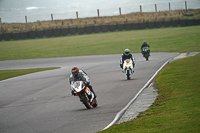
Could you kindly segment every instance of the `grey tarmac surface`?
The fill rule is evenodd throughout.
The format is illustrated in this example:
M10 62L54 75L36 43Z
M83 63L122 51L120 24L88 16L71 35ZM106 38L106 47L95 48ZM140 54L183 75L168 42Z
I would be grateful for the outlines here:
M119 60L122 54L112 55L87 56L75 57L40 59L7 61L0 61L0 70L11 69L40 68L43 67L62 67L59 69L35 73L0 81L0 129L1 133L69 133L93 133L103 129L105 127L114 119L116 114L130 102L130 101L146 83L152 76L166 61L179 55L179 53L152 53L149 61L146 61L141 54L133 54L136 60L135 72L131 80L126 80L126 78L119 67ZM92 85L97 95L97 99L99 104L97 108L87 110L77 97L71 96L70 88L68 81L68 77L73 66L77 66L87 72L90 77Z

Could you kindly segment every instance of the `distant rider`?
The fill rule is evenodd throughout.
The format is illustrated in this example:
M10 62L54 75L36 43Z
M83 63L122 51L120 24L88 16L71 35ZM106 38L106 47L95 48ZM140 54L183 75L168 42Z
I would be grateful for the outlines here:
M133 54L131 54L129 49L125 49L125 51L122 55L122 57L120 61L120 66L123 70L123 62L127 59L131 59L133 63L133 68L135 66L134 59L132 55Z
M75 67L74 66L71 70L71 73L69 78L70 86L73 82L78 81L83 81L85 83L85 87L86 86L93 92L94 96L94 98L96 98L96 94L95 93L93 90L92 86L90 84L90 80L87 74L83 70L79 70L79 68ZM76 96L75 95L74 92L71 90L72 95Z
M141 45L141 52L143 55L143 50L142 49L145 47L150 47L149 44L148 45L146 41L143 41L143 44ZM149 53L150 55L150 51L149 49Z

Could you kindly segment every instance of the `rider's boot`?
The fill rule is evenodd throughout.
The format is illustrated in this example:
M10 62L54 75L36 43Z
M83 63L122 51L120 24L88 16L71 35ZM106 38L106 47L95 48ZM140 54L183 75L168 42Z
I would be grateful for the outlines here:
M91 90L94 95L94 98L98 97L97 96L94 91L91 85L88 86L90 90Z
M94 94L92 92L91 95L90 102L91 104L94 98Z
M94 98L98 97L97 96L94 91L92 91L94 95Z

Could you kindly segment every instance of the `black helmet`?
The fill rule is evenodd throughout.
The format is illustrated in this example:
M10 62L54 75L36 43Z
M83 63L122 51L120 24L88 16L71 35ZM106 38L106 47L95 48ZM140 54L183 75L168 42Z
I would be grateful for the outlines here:
M147 44L147 42L145 41L143 41L143 44Z
M79 69L77 67L73 67L71 71L71 73L74 75L72 76L77 76L79 72Z
M129 49L125 49L125 55L129 55L130 50Z

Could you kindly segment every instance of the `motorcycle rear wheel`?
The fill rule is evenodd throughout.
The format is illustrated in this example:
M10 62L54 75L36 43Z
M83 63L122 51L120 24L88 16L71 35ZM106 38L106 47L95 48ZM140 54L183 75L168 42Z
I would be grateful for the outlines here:
M146 53L145 54L146 61L148 61L149 55L150 54Z

